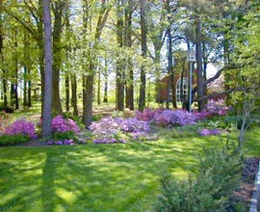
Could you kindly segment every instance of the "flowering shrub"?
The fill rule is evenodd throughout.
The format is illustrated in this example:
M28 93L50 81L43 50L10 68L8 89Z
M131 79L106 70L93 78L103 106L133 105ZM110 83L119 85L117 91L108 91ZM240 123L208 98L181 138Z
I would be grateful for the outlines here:
M79 133L80 131L80 129L76 122L71 119L67 119L67 120L65 119L60 115L57 116L52 119L52 131L55 132L55 131L62 132L71 131L75 133Z
M198 133L202 136L214 135L218 135L221 134L221 130L217 129L209 129L206 128L198 130Z
M154 122L156 125L164 127L168 126L179 126L190 125L196 123L196 121L200 119L200 117L199 116L184 110L176 110L162 109L158 109L154 110L146 108L143 112L137 111L136 110L136 115L137 119L152 122Z
M156 113L157 112L149 108L145 108L142 112L138 110L136 110L136 112L135 117L140 120L146 121L148 122L153 120Z
M119 140L115 138L107 138L103 137L103 138L94 139L93 142L93 143L98 144L104 144L119 143L126 143L125 140Z
M31 138L37 138L37 136L35 130L34 123L32 122L27 121L24 119L21 119L17 120L12 124L6 127L5 129L5 133L8 135L15 135L20 134L29 136Z
M66 139L62 140L57 140L59 141L51 140L47 141L47 145L73 145L74 144L74 140L70 139Z
M136 139L140 136L146 134L150 130L147 122L139 120L136 118L130 118L126 119L120 118L114 118L110 116L108 116L103 118L98 122L93 122L89 128L93 133L95 136L94 143L114 143L118 142L125 143L125 139L122 139L122 134L126 134L127 133L132 135Z
M223 99L216 101L215 102L212 98L211 101L210 99L206 105L206 111L207 111L212 114L214 115L218 115L222 116L227 114L226 113L230 110L230 108L225 106L225 101Z

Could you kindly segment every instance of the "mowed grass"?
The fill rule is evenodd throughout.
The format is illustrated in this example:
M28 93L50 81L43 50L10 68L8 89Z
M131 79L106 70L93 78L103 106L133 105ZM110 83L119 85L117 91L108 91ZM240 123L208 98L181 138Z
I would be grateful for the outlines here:
M0 211L25 211L40 212L55 211L59 212L66 211L77 211L98 212L111 211L115 212L128 211L134 212L153 211L153 207L159 192L159 177L165 171L169 171L179 179L186 178L188 174L195 171L196 158L201 151L202 148L225 140L225 136L194 137L175 139L171 139L169 135L156 141L138 143L103 145L54 146L34 147L4 147L0 148ZM248 141L245 146L248 156L260 156L260 134L259 129L255 129L248 132L246 137ZM235 134L229 138L236 139Z

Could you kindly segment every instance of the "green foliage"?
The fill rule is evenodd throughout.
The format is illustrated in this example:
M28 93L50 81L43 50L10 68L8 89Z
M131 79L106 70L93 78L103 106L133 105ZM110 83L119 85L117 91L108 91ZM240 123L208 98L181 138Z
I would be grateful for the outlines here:
M156 207L158 211L170 212L171 211L194 212L223 211L227 205L233 191L237 188L241 172L241 154L233 147L227 145L223 147L216 146L204 148L203 156L199 160L198 167L197 165L198 170L197 174L187 180L178 181L168 174L164 175L160 180L162 194L159 196Z
M0 136L0 146L10 146L24 143L30 140L30 137L27 135L18 134L14 135L9 135L5 134L5 135Z
M160 137L163 136L169 138L169 139L174 138L180 138L193 137L198 135L197 131L198 129L198 127L194 125L195 126L190 126L176 127L169 129L164 129L160 131L158 136Z
M76 134L72 131L64 131L66 132L55 131L53 134L53 138L58 141L58 140L73 139L75 135Z

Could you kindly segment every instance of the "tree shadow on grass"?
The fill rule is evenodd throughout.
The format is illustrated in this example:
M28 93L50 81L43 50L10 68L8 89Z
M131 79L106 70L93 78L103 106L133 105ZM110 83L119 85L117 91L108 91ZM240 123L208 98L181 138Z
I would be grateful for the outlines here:
M101 145L69 146L64 146L28 148L6 149L6 153L0 152L0 167L1 175L0 186L2 186L0 196L0 211L54 211L145 211L149 210L156 199L159 183L158 179L163 171L166 170L176 173L176 175L182 175L186 172L191 171L195 161L194 152L199 146L199 142L195 140L185 141L178 140L171 142L152 142L123 144ZM205 138L208 145L212 142L213 138Z

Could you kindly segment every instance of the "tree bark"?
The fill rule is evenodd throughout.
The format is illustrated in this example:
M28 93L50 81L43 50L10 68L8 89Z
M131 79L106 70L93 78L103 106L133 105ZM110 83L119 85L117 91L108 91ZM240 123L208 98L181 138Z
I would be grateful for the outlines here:
M43 0L43 9L44 13L43 17L44 27L44 52L45 64L44 62L45 68L45 81L43 82L45 86L44 100L43 111L43 115L42 136L45 137L49 137L52 133L51 127L52 113L52 53L52 34L51 17L50 4L50 0Z
M127 58L126 62L127 64L126 65L128 73L128 78L126 84L126 98L125 103L126 101L126 107L130 109L130 110L134 110L134 74L133 67L132 58ZM132 19L133 9L130 0L128 0L127 3L127 5L125 9L125 31L124 29L125 46L129 48L132 48L132 28L131 30L132 24Z
M70 110L70 86L69 82L70 82L69 74L67 73L66 72L65 81L65 86L66 100L66 111L69 112Z
M85 96L83 104L83 122L87 128L91 125L92 120L92 116L93 100L93 91L94 77L94 73L89 73L85 78ZM93 70L94 69L94 65L92 63L90 66L91 69L89 70Z
M72 74L71 79L71 89L72 95L71 93L72 99L73 115L76 116L78 116L77 100L77 82L76 75L74 74Z
M206 95L204 83L204 78L202 72L203 74L202 65L202 48L201 33L202 35L201 28L201 22L199 16L197 15L195 19L195 25L196 43L196 51L197 69L197 75L198 99L199 99L198 103L198 107L199 111L202 111L204 108L206 103L204 99L203 101L202 98L205 94Z
M145 58L147 55L147 30L146 21L145 6L146 0L140 0L140 4L141 22L141 46L142 56ZM144 66L141 67L140 82L141 83L140 85L139 104L139 110L141 111L145 108L146 92L146 76Z
M120 56L117 58L116 71L116 109L120 111L124 111L124 88L125 82L124 75L124 71L122 67L123 65L123 60ZM118 0L117 23L117 41L118 47L122 48L123 46L123 13L121 8L122 4L121 0Z
M3 55L4 43L3 26L2 14L3 10L2 11L3 5L2 7L3 1L4 0L0 0L0 58L1 64L0 68L2 73L2 81L3 91L4 107L6 107L8 106L7 91L7 85L6 72L4 66L4 53Z
M53 61L53 81L52 79L53 87L53 101L52 99L53 105L53 111L55 111L55 113L62 114L62 108L60 94L60 81L61 61L61 50L62 52L61 43L61 38L63 25L62 24L62 18L63 12L65 5L64 1L57 1L59 2L54 2L54 21L53 42L53 56L54 54Z

